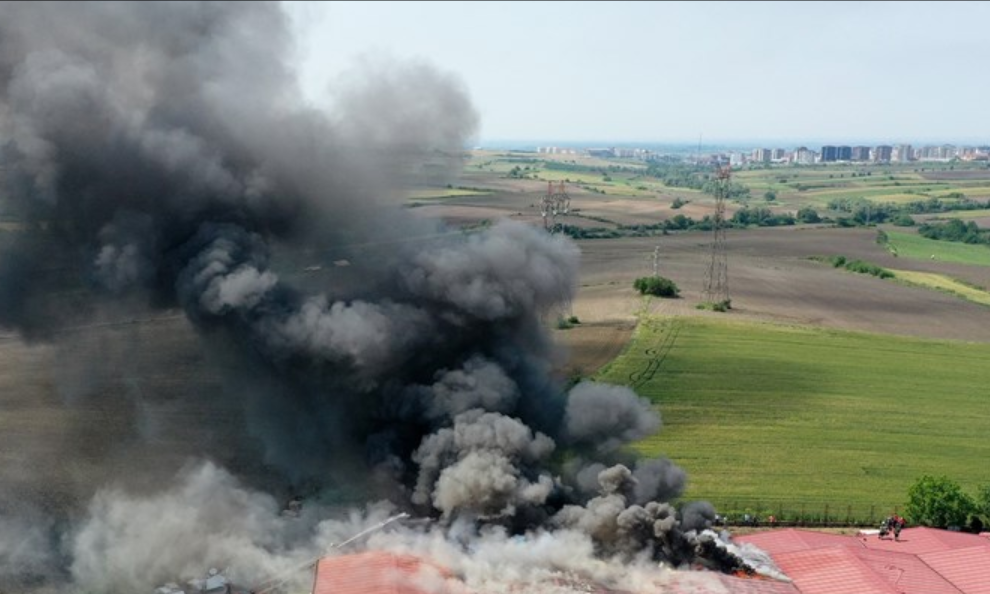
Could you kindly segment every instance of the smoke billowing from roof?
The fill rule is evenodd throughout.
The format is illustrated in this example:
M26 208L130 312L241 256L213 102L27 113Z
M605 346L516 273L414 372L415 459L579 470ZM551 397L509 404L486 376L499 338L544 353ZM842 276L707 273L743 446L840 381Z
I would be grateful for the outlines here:
M681 513L662 501L682 493L685 475L667 460L633 461L621 446L659 430L658 413L628 389L584 381L566 392L549 374L554 353L540 317L573 295L579 255L573 243L524 226L502 222L481 233L453 234L405 215L396 200L409 180L451 165L476 127L477 116L457 80L420 63L369 63L340 82L334 113L317 113L301 102L287 58L291 43L285 17L275 3L6 3L0 6L0 128L6 208L26 222L27 231L9 234L0 257L0 324L29 339L65 343L67 330L84 327L96 317L118 320L181 309L222 368L220 381L165 402L147 385L128 398L148 437L163 409L208 400L243 429L225 438L238 443L205 442L200 455L222 459L221 451L239 451L238 465L260 488L244 489L229 472L209 463L162 478L167 488L131 492L119 485L84 494L63 513L32 510L37 522L8 506L0 510L0 585L73 584L108 591L143 588L215 558L256 581L326 547L320 534L279 516L275 498L263 492L277 483L313 493L355 484L366 494L438 521L438 527L406 541L459 533L466 542L485 543L486 534L562 534L606 558L694 561L698 530L710 524L714 510L699 505ZM324 254L329 246L360 263L360 281L291 282L301 258Z

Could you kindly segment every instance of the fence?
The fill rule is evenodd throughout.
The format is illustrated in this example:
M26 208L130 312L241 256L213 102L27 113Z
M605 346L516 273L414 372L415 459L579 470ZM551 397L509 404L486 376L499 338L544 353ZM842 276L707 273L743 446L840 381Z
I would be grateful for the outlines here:
M898 506L871 504L839 504L832 502L769 501L734 499L718 501L709 500L715 507L725 525L748 526L761 525L823 527L877 527L882 520L893 512L901 512Z

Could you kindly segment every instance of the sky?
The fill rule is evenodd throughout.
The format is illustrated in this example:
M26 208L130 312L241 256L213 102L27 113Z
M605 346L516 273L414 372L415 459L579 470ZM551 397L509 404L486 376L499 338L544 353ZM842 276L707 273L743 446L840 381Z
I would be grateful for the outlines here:
M990 143L990 2L413 2L286 2L297 34L297 64L304 93L315 105L330 105L334 81L363 60L384 58L428 63L459 80L481 116L478 143L509 140L574 142L587 141L676 143L774 141L780 143Z

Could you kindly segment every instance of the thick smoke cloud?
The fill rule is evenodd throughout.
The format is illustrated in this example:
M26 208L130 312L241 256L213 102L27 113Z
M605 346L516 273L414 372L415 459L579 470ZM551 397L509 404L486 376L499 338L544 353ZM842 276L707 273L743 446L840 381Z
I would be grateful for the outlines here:
M419 465L419 471L413 503L428 504L432 493L432 504L447 517L457 513L487 517L513 515L519 505L543 505L552 488L552 479L546 474L535 476L534 468L545 463L554 450L554 443L548 436L534 432L518 420L496 413L488 413L476 409L456 416L453 427L442 429L427 437L413 455L413 461Z
M602 452L608 452L622 445L653 434L660 430L660 415L653 410L648 400L639 397L629 388L591 382L582 382L571 390L567 405L565 423L566 435L571 442L580 446L592 446Z
M406 538L419 546L509 552L511 538L562 539L591 554L680 565L694 558L707 507L681 513L665 501L683 493L684 473L667 460L632 462L621 447L660 429L659 414L629 389L585 381L566 392L551 372L555 352L541 319L574 295L580 253L571 241L505 221L469 235L409 216L400 201L409 183L453 174L478 118L457 78L422 64L383 60L361 64L338 82L333 113L318 113L302 102L288 62L292 41L281 7L272 3L141 3L0 3L0 158L3 162L2 208L20 220L20 229L0 238L0 325L28 340L51 341L100 370L59 374L66 407L99 411L123 427L78 422L56 455L74 456L73 443L88 444L85 470L56 480L71 485L30 525L0 512L0 582L114 591L135 590L202 571L204 562L221 564L251 583L326 550L331 529L310 511L291 522L277 513L288 496L305 495L310 502L378 498L437 523ZM111 356L85 347L88 336L112 337L118 325L175 318L181 311L181 330L199 337L195 347L164 331L139 349ZM230 463L231 471L208 462L174 475L176 455L163 446L170 430L196 456ZM125 450L140 458L141 473L113 473ZM87 471L115 482L94 490L84 478ZM73 376L91 378L85 386L71 386Z

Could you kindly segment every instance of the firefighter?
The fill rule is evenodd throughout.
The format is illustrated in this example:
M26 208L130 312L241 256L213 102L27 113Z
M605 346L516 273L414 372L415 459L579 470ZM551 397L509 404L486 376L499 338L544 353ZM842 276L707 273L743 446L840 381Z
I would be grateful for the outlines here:
M899 515L895 514L893 518L893 522L894 540L899 542L899 535L905 524L905 520L901 517Z
M891 530L893 525L893 516L888 516L882 521L879 532L879 539L884 539Z

